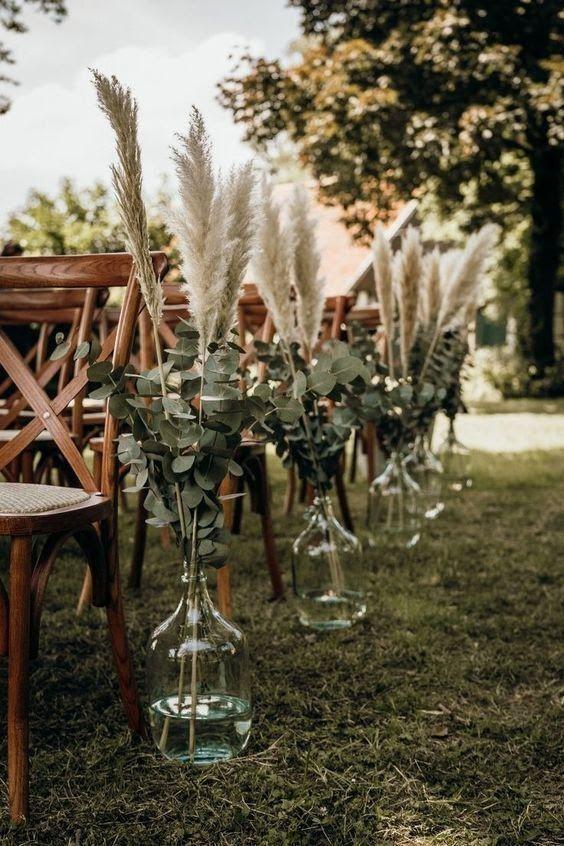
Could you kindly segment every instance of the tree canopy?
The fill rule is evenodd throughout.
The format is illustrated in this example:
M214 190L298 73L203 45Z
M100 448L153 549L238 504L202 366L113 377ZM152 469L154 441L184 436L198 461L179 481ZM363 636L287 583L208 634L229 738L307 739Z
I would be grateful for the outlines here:
M561 3L556 0L429 0L290 0L289 5L301 8L303 36L290 62L248 56L220 86L220 98L246 130L246 138L262 149L285 133L296 143L300 158L318 180L322 198L341 204L347 221L363 237L371 231L375 215L385 216L398 200L434 193L445 216L465 206L470 226L489 218L510 227L527 215L530 221L529 298L531 357L542 367L553 362L552 314L557 278L561 226L560 189L563 138L562 105Z
M28 29L24 22L22 14L26 4L34 7L39 11L51 16L58 22L62 20L67 13L66 0L19 0L0 0L0 28L15 33L25 33ZM11 65L15 63L12 51L7 48L4 43L0 40L0 63ZM11 101L7 94L0 92L0 114L4 113L9 109ZM13 78L0 73L0 84L16 84Z
M118 214L108 189L104 184L98 182L87 188L79 189L68 177L61 181L59 191L53 196L37 190L31 191L23 208L9 216L5 230L6 237L14 244L20 245L26 255L51 254L57 255L122 251L125 247L124 235ZM163 218L162 207L170 201L168 196L163 189L149 209L149 236L151 249L166 250L173 268L178 264L176 251Z

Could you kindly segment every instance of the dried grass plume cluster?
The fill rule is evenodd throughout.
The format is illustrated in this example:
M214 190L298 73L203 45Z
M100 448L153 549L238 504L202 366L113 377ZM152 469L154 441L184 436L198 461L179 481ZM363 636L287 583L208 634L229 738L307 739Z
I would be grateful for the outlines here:
M475 313L483 269L496 237L497 227L487 224L469 237L463 249L450 250L441 256L436 248L424 255L418 231L410 226L403 237L400 249L393 253L382 228L377 226L373 243L373 262L376 293L386 340L386 347L390 376L394 376L398 345L402 376L418 375L421 379L442 335L454 329L466 330ZM410 373L410 356L418 331L424 332L428 340L427 355L420 374Z
M286 344L300 342L305 356L309 358L318 338L325 304L324 280L319 276L320 258L317 246L316 228L307 191L304 186L296 186L287 208L287 219L283 221L283 209L274 201L272 184L264 177L261 187L260 208L257 224L257 237L253 263L254 276L261 295L273 318L277 331Z

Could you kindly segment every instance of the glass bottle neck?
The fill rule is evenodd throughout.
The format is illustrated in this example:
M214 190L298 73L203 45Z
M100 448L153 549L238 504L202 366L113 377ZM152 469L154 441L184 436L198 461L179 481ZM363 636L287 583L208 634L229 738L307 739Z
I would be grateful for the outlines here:
M310 522L324 522L335 521L334 513L331 498L327 495L317 494L314 498L313 502L309 510L309 516Z
M200 559L193 563L186 559L184 559L181 577L181 581L184 589L183 591L184 595L188 600L197 594L201 596L209 598L207 584L207 577L202 563Z

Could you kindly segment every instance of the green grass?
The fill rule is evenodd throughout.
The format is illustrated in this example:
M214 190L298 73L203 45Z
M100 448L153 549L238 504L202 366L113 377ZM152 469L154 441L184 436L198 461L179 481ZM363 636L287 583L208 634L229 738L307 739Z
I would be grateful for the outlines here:
M524 412L550 414L560 414L564 413L564 398L543 399L535 398L518 398L514 399L503 399L499 401L474 401L470 402L471 410L481 414L502 413L520 413Z
M49 588L42 633L42 650L32 674L32 822L24 831L10 828L5 810L0 820L1 844L58 844L88 846L313 846L355 844L362 846L501 846L562 844L561 699L562 558L564 550L564 451L510 455L475 454L475 486L460 500L451 503L410 556L369 556L370 614L352 631L315 636L299 627L290 601L271 605L256 516L245 514L244 533L233 548L236 618L248 635L254 667L255 722L247 756L201 773L164 761L150 745L133 742L124 727L102 619L93 611L77 621L73 609L83 570L70 549L62 556ZM142 593L127 596L127 613L141 684L143 655L149 630L171 610L178 595L176 555L152 538ZM277 507L275 522L282 565L288 574L290 541L303 526L299 512L286 521ZM132 514L122 518L124 568L130 553ZM358 483L351 497L359 525L364 506L364 486ZM3 661L0 700L5 720L6 669ZM275 471L275 503L280 502L284 476Z

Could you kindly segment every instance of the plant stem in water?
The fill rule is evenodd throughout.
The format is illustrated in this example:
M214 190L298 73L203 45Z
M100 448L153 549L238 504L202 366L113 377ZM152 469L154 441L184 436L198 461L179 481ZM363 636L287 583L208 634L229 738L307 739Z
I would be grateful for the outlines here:
M331 521L323 494L320 468L311 430L309 418L301 402L303 408L302 421L310 453L315 470L317 478L316 492L318 496L322 512L326 522L329 541L329 548L328 552L329 564L334 590L336 594L342 594L344 587L344 581L340 561L335 549L331 527ZM296 371L292 356L291 350L285 343L283 346L292 375L293 382L296 383Z

